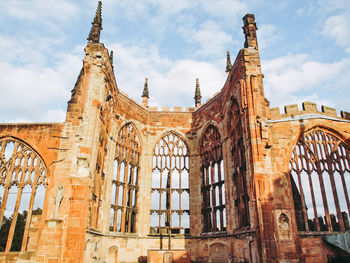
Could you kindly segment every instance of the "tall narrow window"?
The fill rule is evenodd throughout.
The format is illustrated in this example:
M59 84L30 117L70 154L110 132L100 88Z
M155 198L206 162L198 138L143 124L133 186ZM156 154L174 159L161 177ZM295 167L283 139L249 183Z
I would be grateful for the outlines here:
M185 143L179 136L174 133L170 133L161 138L155 146L153 158L152 183L151 204L151 233L162 233L185 234L189 233L189 162L188 151Z
M200 152L202 163L201 169L202 171L202 188L203 201L202 205L203 227L203 232L215 232L226 231L225 197L224 182L223 160L222 151L222 144L221 137L216 127L210 125L205 131L200 144Z
M111 219L110 230L116 232L135 232L135 223L137 211L136 202L138 187L139 160L140 154L140 146L138 136L135 128L132 123L123 126L118 135L117 141L112 184L111 209Z
M238 216L238 221L237 227L239 228L251 225L250 224L249 213L249 199L247 185L246 160L245 153L245 149L243 139L243 133L240 110L237 102L232 98L231 104L231 108L229 114L229 119L228 128L231 144L231 150L233 174L233 181L236 189L235 200L235 209Z
M349 219L350 205L349 201L350 187L350 154L349 147L337 137L323 130L317 129L302 135L292 153L292 157L290 161L290 177L296 214L297 225L299 231L345 231L349 230Z
M40 218L42 211L44 197L47 184L47 169L41 157L29 146L23 142L13 138L8 137L0 139L0 233L0 251L27 251L28 241L31 242L30 247L36 246L32 241L37 240L37 233L32 229L32 225L37 225L31 222L34 217L36 222L40 222Z

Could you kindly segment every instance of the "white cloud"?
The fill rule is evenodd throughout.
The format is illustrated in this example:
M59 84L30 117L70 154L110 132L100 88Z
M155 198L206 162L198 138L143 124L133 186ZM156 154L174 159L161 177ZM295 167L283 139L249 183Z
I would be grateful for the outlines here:
M224 18L232 23L233 21L232 17L233 18L238 16L239 17L243 15L248 9L247 5L243 1L235 0L214 0L216 1L208 0L200 0L202 1L198 1L199 5L203 7L206 12L213 16L220 17Z
M344 13L339 15L331 16L327 19L324 25L323 30L323 34L324 34L328 37L335 39L336 43L340 46L345 48L347 53L350 53L350 19L349 21L350 12L346 13Z
M18 18L28 20L38 20L43 21L47 20L66 21L71 19L78 14L79 8L73 4L69 1L65 0L55 1L57 0L44 0L46 1L38 0L13 0L9 1L8 0L6 5L2 5L6 14Z
M223 31L217 23L211 20L208 20L201 24L199 30L189 29L184 27L179 30L185 37L189 42L195 43L199 45L200 49L196 51L196 55L201 56L215 56L213 57L223 56L227 47L232 43L232 36Z
M276 106L297 103L308 100L312 100L317 103L326 103L327 106L331 106L340 109L347 110L349 107L344 97L350 78L350 59L345 59L331 63L324 63L312 60L309 55L303 54L294 54L262 62L262 69L265 76L264 80L265 96L270 100L271 104Z
M263 24L261 25L260 25L258 30L259 30L258 34L259 48L261 50L265 48L265 47L269 47L276 43L278 41L279 37L276 26L272 24Z
M52 122L59 121L64 121L64 114L66 107L66 103L70 96L70 91L74 86L75 81L79 72L79 69L82 65L80 56L76 54L73 53L69 54L61 54L61 58L54 67L47 67L36 65L20 65L16 66L5 62L0 62L0 82L2 86L2 95L0 98L0 122L9 122L15 120L22 122L37 121L48 121Z
M116 54L116 61L115 71L119 89L125 92L137 101L140 101L145 77L149 77L150 104L154 106L193 106L194 102L195 78L198 77L200 81L202 94L203 97L209 97L221 89L224 83L226 76L224 69L219 69L214 63L202 62L191 60L180 60L172 61L165 57L161 57L158 53L156 47L144 48L137 46L126 46L119 43L111 44Z

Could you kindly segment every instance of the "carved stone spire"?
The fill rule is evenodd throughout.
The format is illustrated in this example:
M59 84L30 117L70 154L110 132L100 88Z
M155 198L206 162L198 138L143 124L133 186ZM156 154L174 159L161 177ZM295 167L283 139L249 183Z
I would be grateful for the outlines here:
M244 47L247 48L253 48L257 49L258 47L257 39L256 34L256 30L258 29L255 22L255 18L253 14L246 14L243 18L243 28L242 26L245 36L245 40Z
M142 103L144 107L148 107L149 94L148 85L148 79L146 76L145 80L143 92L141 98L142 96Z
M230 73L232 69L232 65L230 55L229 50L227 50L227 54L226 65L226 71L225 71L227 74L228 76L229 74Z
M200 79L196 78L196 82L195 97L194 96L195 102L195 107L199 107L201 104L201 96L202 98L200 90L199 80Z
M99 0L98 5L94 19L92 23L92 27L90 31L89 35L87 39L89 42L90 43L99 43L100 39L100 33L102 29L102 2L100 1Z

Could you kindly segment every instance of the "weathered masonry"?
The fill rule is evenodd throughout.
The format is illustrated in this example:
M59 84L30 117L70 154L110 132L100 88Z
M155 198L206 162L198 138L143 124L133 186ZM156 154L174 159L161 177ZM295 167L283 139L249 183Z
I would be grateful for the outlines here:
M159 110L148 106L149 88L146 78L141 105L119 91L116 82L111 54L99 40L102 26L101 7L99 3L87 44L82 68L69 100L65 123L0 124L0 262L70 262L238 262L332 262L337 259L349 260L350 244L349 220L350 204L350 114L344 111L338 117L335 110L324 106L319 111L314 103L304 102L302 110L295 105L288 105L282 114L278 108L270 108L264 93L254 15L249 14L243 17L243 29L246 39L233 64L227 54L227 78L221 90L205 103L201 103L200 85L197 79L195 89L195 107L183 109L178 107Z

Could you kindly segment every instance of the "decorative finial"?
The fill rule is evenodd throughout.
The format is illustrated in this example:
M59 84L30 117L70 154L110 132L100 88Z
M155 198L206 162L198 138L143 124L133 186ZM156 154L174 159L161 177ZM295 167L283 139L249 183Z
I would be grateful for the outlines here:
M255 18L253 14L246 14L243 18L243 28L242 26L245 36L245 40L244 47L247 48L253 48L258 49L258 46L256 34L256 30L258 29L255 22Z
M226 67L226 71L224 71L228 74L230 73L232 69L232 65L231 61L230 54L229 50L227 50L227 54Z
M109 57L112 68L114 69L113 60L113 50L111 50L110 53Z
M98 5L94 19L92 23L92 27L90 31L88 39L89 43L99 43L100 39L100 32L102 29L102 2L100 1L99 0Z
M148 79L146 76L145 80L143 92L141 98L142 96L142 103L144 107L148 107L149 94L148 85Z
M201 98L202 98L200 90L199 80L200 79L196 78L196 82L195 97L194 96L195 102L195 107L199 107L201 104Z
M144 87L142 95L142 97L146 97L149 98L148 82L148 79L146 76L145 80Z

